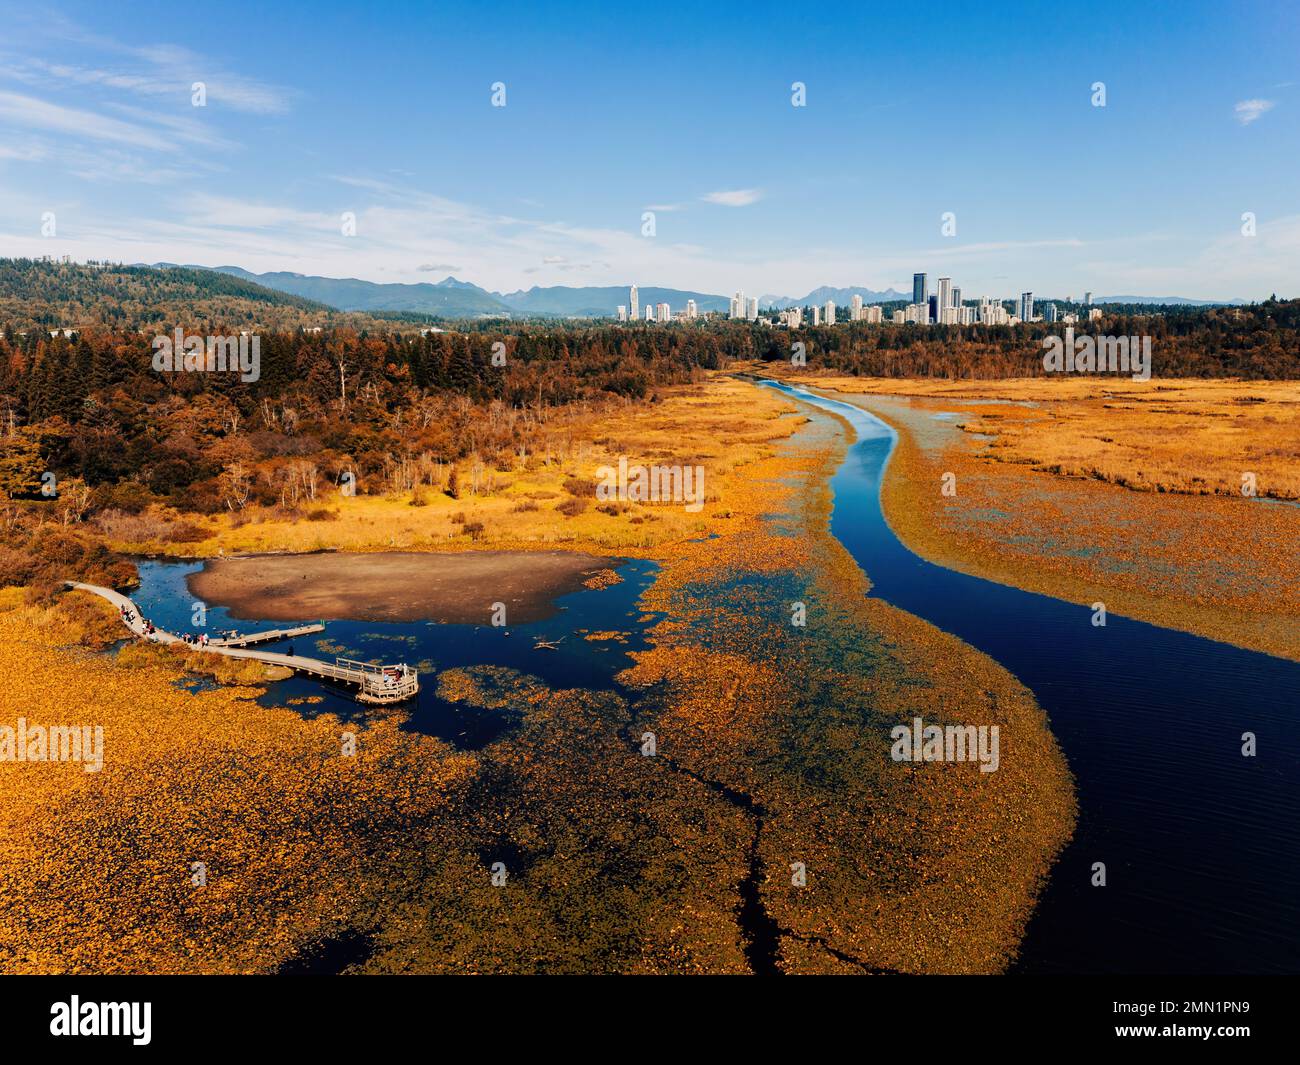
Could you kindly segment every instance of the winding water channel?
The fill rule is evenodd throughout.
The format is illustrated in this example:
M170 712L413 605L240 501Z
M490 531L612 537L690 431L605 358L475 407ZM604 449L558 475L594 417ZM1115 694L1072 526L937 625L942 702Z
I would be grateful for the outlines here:
M802 402L845 417L859 437L831 482L835 498L830 528L873 582L870 594L932 623L992 656L1034 692L1075 775L1079 805L1078 830L1055 867L1023 941L1017 972L1227 973L1300 972L1300 664L1110 614L1104 627L1093 627L1091 609L1005 586L928 563L904 547L887 525L880 503L881 481L897 437L892 427L858 407L777 382L762 382ZM1257 757L1242 757L1242 735L1249 731L1258 737ZM1092 863L1105 862L1108 886L1091 887Z

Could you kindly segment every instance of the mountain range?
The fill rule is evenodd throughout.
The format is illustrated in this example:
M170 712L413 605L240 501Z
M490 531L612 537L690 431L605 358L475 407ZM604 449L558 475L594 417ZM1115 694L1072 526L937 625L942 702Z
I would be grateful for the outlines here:
M866 304L898 301L903 300L910 303L912 294L899 292L891 288L883 291L876 291L861 287L836 288L823 286L812 291L801 299L769 295L759 297L760 307L778 310L784 310L794 306L822 305L828 300L832 300L839 306L849 306L854 295L860 295Z
M341 279L282 272L256 274L235 266L221 266L215 270L273 289L311 299L341 310L365 312L393 311L422 313L449 318L498 317L615 317L618 306L628 304L629 292L626 286L582 287L557 286L532 288L503 294L449 276L437 283L376 283L352 278ZM700 312L728 310L729 298L673 288L647 287L639 289L640 308L665 301L675 310L683 308L688 300L695 300Z
M236 266L207 268L275 290L321 303L338 310L361 312L411 312L446 318L615 317L618 306L628 304L628 286L539 286L507 293L494 292L451 276L435 283L378 283L352 278L334 278L286 272L254 273ZM831 299L839 306L848 306L856 294L866 303L910 302L911 294L890 288L880 291L864 287L821 287L800 298L767 294L759 297L760 308L782 310L795 306L821 305ZM662 287L639 287L640 309L665 301L676 312L690 300L694 300L700 312L726 312L731 302L728 296ZM1174 296L1164 297L1109 296L1094 299L1094 303L1154 304L1206 306L1218 303L1237 304L1245 301L1197 301ZM175 265L158 262L159 267Z

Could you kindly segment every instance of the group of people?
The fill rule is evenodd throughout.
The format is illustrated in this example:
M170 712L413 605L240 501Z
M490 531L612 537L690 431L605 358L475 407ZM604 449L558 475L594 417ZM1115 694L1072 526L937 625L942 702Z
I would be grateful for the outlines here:
M152 622L146 618L138 617L135 611L123 604L119 609L120 617L127 626L134 629L138 619L141 623L141 634L149 638L158 631ZM206 633L193 633L185 632L180 638L186 643L196 647L207 647L211 641Z
M385 667L382 672L382 678L381 683L384 688L389 689L397 687L402 679L406 677L408 672L405 666L399 667Z
M137 620L137 616L134 611L129 609L125 605L118 608L122 619L128 626L133 628ZM143 635L148 636L153 634L157 631L152 623L147 619L142 619Z

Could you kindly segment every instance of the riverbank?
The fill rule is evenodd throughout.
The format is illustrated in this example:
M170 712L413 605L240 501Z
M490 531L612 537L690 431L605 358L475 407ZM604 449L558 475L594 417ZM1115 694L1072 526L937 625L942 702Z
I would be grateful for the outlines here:
M1093 383L1032 381L922 382L810 376L794 382L874 413L899 431L899 441L881 492L890 527L919 555L952 569L1090 607L1100 601L1111 612L1300 661L1300 510L1288 500L1296 487L1282 458L1300 446L1277 434L1288 425L1300 426L1300 387L1286 382L1123 382L1122 397ZM1256 472L1259 493L1276 492L1280 499L1241 497L1241 470ZM953 494L944 494L944 474L951 474Z

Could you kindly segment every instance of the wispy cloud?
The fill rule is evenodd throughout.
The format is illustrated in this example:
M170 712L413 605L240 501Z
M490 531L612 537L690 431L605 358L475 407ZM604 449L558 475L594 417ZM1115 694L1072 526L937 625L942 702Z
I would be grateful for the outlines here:
M169 97L188 104L195 81L204 83L209 105L227 107L244 113L279 114L289 110L297 94L284 88L228 71L210 59L174 45L131 46L102 41L98 43L125 55L131 69L119 70L60 62L53 63L37 58L10 58L3 73L32 87L80 86L107 89L149 97Z
M705 202L731 207L741 207L751 205L759 201L762 195L761 191L756 189L739 189L710 192L702 197Z
M1239 101L1234 108L1236 118L1241 125L1250 125L1275 106L1275 101L1255 98Z
M138 124L117 119L93 112L64 106L21 94L0 92L0 119L20 127L161 151L169 149L172 145L163 135Z
M0 159L6 159L27 162L37 162L45 160L49 151L43 146L36 145L20 146L0 144Z

